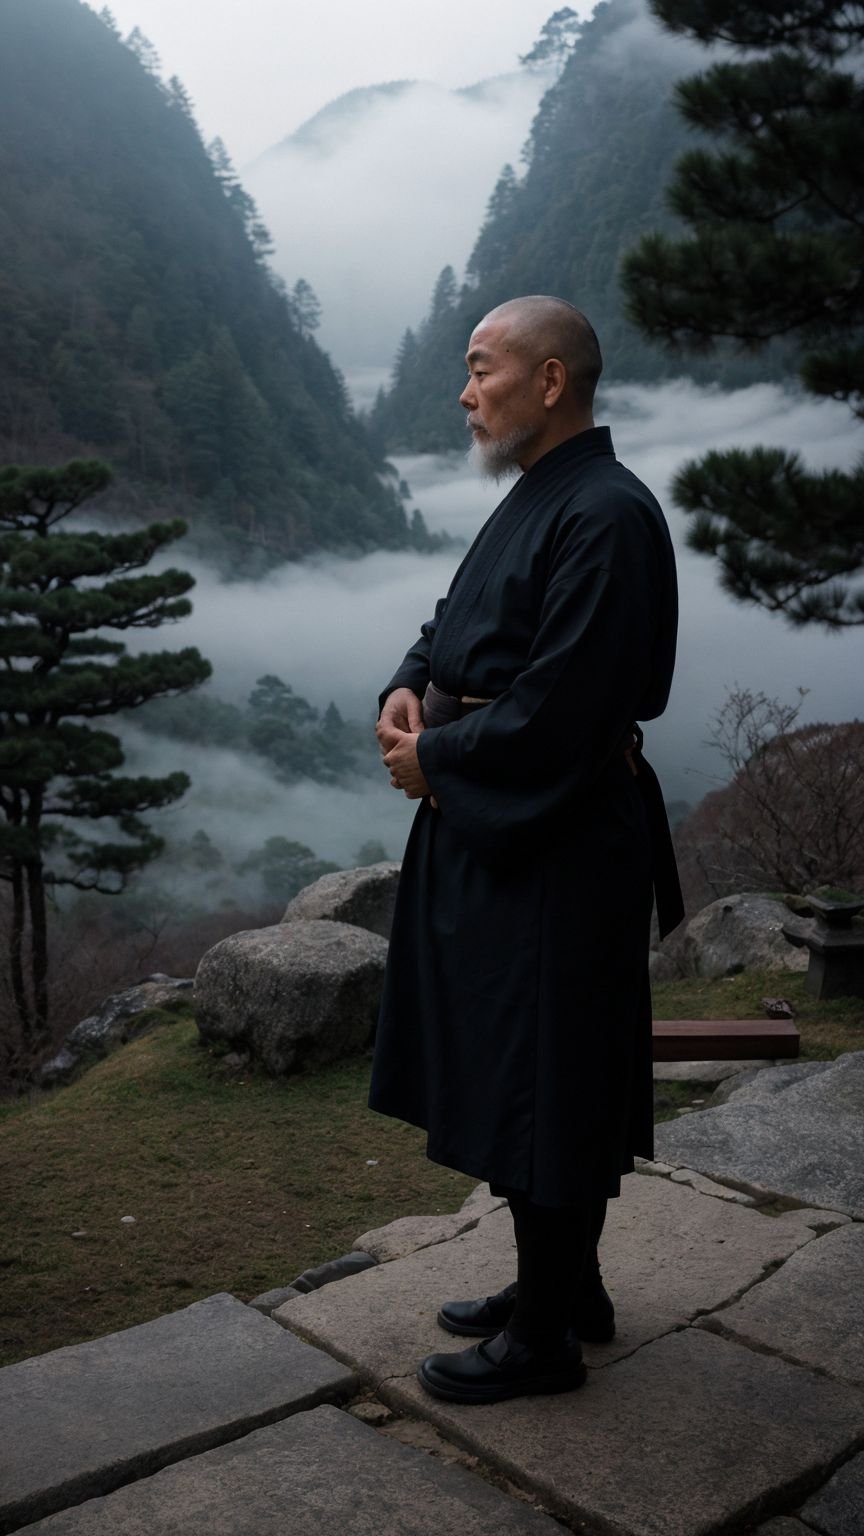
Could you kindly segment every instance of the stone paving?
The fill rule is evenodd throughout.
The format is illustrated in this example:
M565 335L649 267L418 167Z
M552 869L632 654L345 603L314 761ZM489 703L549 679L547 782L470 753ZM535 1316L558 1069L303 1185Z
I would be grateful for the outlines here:
M777 1068L722 1083L717 1106L658 1128L661 1162L642 1165L611 1206L600 1257L617 1310L618 1334L610 1345L585 1347L589 1381L580 1391L477 1408L430 1399L416 1380L416 1364L427 1352L465 1347L434 1321L441 1300L488 1293L514 1277L515 1253L509 1214L482 1188L455 1215L409 1218L357 1238L355 1248L378 1262L321 1271L346 1276L283 1302L271 1315L223 1294L125 1331L0 1370L0 1534L21 1529L52 1536L318 1536L327 1531L388 1536L548 1536L560 1529L600 1536L864 1536L864 1224L858 1203L864 1052L816 1070ZM835 1128L815 1157L816 1128L832 1118Z

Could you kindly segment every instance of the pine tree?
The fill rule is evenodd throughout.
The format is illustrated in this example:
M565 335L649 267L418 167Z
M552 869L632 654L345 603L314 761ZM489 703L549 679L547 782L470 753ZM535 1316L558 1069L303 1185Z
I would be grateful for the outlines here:
M170 77L166 90L168 104L182 114L193 129L196 137L200 139L200 134L195 117L194 106L188 91L177 75Z
M645 334L672 349L709 353L719 338L731 338L741 351L760 352L775 337L786 338L798 348L798 373L806 391L843 402L864 420L864 80L841 60L864 42L862 7L822 0L792 0L764 5L752 0L652 0L652 10L671 29L709 43L722 42L745 57L726 60L677 85L677 105L690 125L722 141L720 150L692 149L678 160L668 202L692 231L683 238L647 234L624 260L622 277L630 315ZM683 467L672 486L675 499L693 518L687 542L720 561L722 583L733 596L783 614L796 625L814 622L833 628L864 624L864 590L854 582L864 563L864 469L808 473L796 452L761 448L710 454Z
M129 656L124 644L103 632L155 627L187 616L193 577L175 568L136 576L155 554L186 532L183 522L154 523L133 532L57 531L59 524L110 483L111 472L97 461L75 461L58 470L7 467L0 470L0 828L0 876L11 884L12 911L8 945L9 976L20 1033L20 1052L25 1068L46 1042L48 1025L47 892L64 885L110 893L122 890L131 874L160 853L162 842L142 816L175 800L189 787L185 774L172 773L160 778L121 776L124 755L118 738L91 723L159 697L187 692L208 677L211 667L193 648ZM117 834L86 833L87 823L114 821Z
M446 265L441 271L437 280L433 293L428 321L433 326L439 324L446 315L455 308L458 297L458 288L454 268L450 265Z
M520 56L519 62L524 66L545 67L551 64L563 65L578 38L583 26L576 12L571 7L563 7L551 15L542 27L538 38L529 52Z
M158 52L154 45L144 34L140 28L136 26L128 35L124 41L127 48L136 56L143 67L148 73L159 79L161 75L161 60Z
M103 23L116 37L120 38L120 31L115 17L110 8L106 5L101 8L98 13L99 18Z
M311 285L304 278L299 278L291 291L289 299L289 311L295 327L305 339L310 339L319 327L321 318L321 305Z

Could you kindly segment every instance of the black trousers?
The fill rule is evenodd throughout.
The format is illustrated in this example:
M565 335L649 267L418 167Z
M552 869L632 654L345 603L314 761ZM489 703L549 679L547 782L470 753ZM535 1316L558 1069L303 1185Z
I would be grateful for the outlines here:
M570 1324L576 1296L601 1285L597 1247L605 1220L607 1204L605 1197L587 1199L578 1205L551 1207L534 1204L523 1192L509 1191L507 1197L514 1224L518 1262L516 1306L507 1330L521 1342L533 1345L553 1343L564 1335Z

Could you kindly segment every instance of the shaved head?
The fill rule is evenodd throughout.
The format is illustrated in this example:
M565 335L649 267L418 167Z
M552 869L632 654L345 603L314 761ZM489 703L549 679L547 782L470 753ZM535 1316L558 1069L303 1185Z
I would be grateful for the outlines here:
M549 295L530 295L507 301L489 312L480 323L479 330L489 324L506 325L506 346L533 366L555 357L565 366L568 386L581 406L590 407L602 369L602 358L596 334L586 316L568 301Z

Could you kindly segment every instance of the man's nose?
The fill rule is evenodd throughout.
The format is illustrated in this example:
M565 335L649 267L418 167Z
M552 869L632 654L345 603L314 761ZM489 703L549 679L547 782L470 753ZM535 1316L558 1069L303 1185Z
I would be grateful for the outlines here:
M469 379L459 398L459 404L465 409L469 411L475 409L478 403L472 379Z

